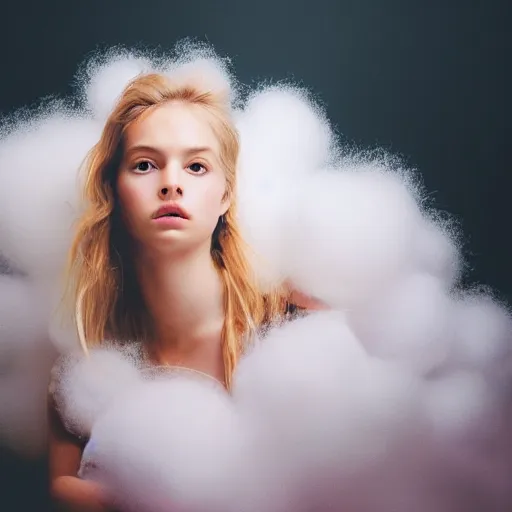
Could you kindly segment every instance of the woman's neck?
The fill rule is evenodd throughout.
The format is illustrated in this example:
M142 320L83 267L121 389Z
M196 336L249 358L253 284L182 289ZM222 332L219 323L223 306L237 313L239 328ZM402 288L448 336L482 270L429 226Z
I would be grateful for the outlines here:
M143 256L137 258L136 267L141 290L148 311L153 321L155 339L151 342L153 354L157 359L176 362L180 358L186 360L199 352L203 353L220 354L220 339L224 318L224 289L222 279L212 260L209 248L177 258L161 257L152 258Z

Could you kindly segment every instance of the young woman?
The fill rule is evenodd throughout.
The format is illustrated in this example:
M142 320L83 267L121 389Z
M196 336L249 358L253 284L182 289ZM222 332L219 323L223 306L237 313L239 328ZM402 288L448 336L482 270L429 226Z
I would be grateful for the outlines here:
M122 342L141 342L147 364L184 367L217 380L229 390L232 376L246 336L263 324L288 314L293 307L316 308L318 304L299 294L292 294L286 286L262 293L252 272L247 253L236 223L236 173L239 143L227 95L202 88L191 83L177 86L165 75L149 74L138 77L125 90L106 123L100 140L90 153L86 166L85 198L88 206L80 221L71 250L69 280L79 336L85 350L107 339ZM65 510L110 510L108 499L96 485L77 478L84 443L66 429L62 418L50 401L50 475L52 497Z

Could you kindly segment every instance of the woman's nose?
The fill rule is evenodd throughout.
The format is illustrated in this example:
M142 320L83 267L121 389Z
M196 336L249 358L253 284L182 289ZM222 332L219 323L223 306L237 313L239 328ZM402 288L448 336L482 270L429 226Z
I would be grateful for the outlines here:
M183 196L183 186L179 180L180 173L178 169L169 168L162 171L162 179L159 188L158 194L161 199L167 199L167 200Z
M183 196L183 190L181 186L177 185L168 185L166 186L160 187L158 194L161 199L172 199L176 197L180 197Z

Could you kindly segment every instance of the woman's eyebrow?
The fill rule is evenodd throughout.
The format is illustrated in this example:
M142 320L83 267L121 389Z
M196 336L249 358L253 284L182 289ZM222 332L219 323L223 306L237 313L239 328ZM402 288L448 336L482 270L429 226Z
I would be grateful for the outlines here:
M164 153L164 151L160 149L153 146L143 145L136 145L128 148L126 152L127 157L133 153L141 151L141 152ZM201 153L210 153L215 156L215 154L212 148L208 146L199 146L195 147L190 147L180 151L185 155Z
M128 156L132 154L133 153L141 151L141 152L145 152L160 153L160 150L152 146L144 145L136 145L129 147L126 151L126 156Z

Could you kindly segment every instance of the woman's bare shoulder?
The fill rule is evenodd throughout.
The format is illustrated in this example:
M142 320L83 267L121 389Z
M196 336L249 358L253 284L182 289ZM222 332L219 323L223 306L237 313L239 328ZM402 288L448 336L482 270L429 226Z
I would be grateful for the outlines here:
M290 290L289 303L297 308L310 311L325 310L331 309L325 303L314 297L308 295L294 288Z

